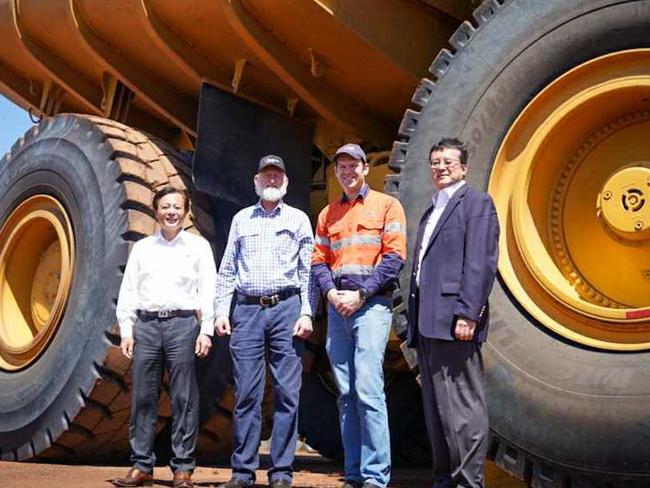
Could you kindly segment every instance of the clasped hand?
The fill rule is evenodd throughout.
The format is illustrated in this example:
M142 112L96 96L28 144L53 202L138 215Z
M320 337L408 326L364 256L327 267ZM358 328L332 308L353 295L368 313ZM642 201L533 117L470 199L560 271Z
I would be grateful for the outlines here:
M365 301L357 290L341 290L331 289L327 294L328 301L330 302L337 312L346 317L349 317L362 307Z

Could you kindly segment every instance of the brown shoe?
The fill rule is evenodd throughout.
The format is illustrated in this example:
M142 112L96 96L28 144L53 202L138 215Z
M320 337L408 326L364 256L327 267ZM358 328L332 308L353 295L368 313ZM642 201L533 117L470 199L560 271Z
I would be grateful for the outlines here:
M271 482L270 487L271 488L291 488L291 482L290 482L286 480L278 480Z
M242 480L241 480L233 478L226 483L219 485L218 484L218 488L253 488L255 484L247 484Z
M192 488L195 486L191 480L191 473L184 471L177 471L174 475L173 484L173 488Z
M128 473L126 477L122 478L115 478L108 481L118 487L130 487L153 486L153 473L146 473L142 471L137 468L131 468Z
M357 481L347 480L341 485L341 488L362 488L362 483Z

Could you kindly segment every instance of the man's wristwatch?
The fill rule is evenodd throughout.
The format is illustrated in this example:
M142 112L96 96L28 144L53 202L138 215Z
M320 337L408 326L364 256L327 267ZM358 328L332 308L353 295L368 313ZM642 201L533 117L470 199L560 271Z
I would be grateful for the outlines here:
M358 292L361 298L365 301L368 299L369 295L368 291L365 288L361 287L358 290Z

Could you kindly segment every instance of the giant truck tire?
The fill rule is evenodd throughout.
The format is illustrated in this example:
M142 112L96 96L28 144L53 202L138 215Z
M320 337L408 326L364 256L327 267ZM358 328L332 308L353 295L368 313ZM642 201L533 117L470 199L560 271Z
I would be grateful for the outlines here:
M336 460L343 460L343 449L340 432L337 401L338 391L325 348L327 323L324 309L318 309L314 322L314 333L306 340L306 349L303 355L303 374L299 410L299 434L309 446L324 456ZM384 379L390 436L391 458L393 465L401 467L425 466L430 464L431 456L422 409L421 394L415 376L409 369L400 349L400 342L399 336L391 333L385 354L384 367ZM394 311L403 310L401 296L397 293L394 300Z
M34 458L101 462L126 460L128 449L128 420L130 409L130 363L120 354L114 308L131 243L155 231L151 201L154 189L167 184L190 190L193 203L184 227L213 241L216 237L208 198L192 190L187 163L180 153L134 129L109 120L89 116L63 115L47 119L30 130L3 158L0 165L0 409L1 457L9 461ZM202 386L201 416L203 423L200 445L211 462L230 451L229 429L231 420L228 411L232 387L227 377L217 381L206 372ZM219 362L220 371L228 371L228 351L220 342L208 362ZM170 415L168 400L163 390L159 429L163 431Z
M501 224L499 275L491 295L491 329L484 353L491 433L490 454L500 467L537 487L616 487L647 486L650 482L650 320L650 154L646 146L650 123L650 2L609 0L512 1L487 0L475 11L473 23L464 22L450 40L452 49L440 52L430 67L431 78L423 79L413 98L414 108L406 112L391 157L391 167L397 174L387 179L388 191L398 191L407 213L409 242L414 242L417 224L432 192L427 161L430 146L444 136L458 136L468 142L470 150L468 180L471 185L489 191L495 200ZM407 273L401 283L407 292Z
M399 467L427 466L430 462L431 457L422 408L421 394L414 375L409 371L397 371L385 370L385 390L389 421L391 455L392 465ZM304 372L300 400L299 433L308 445L327 458L338 460L344 459L339 424L337 401L337 389L324 351L317 351L314 364L310 371Z

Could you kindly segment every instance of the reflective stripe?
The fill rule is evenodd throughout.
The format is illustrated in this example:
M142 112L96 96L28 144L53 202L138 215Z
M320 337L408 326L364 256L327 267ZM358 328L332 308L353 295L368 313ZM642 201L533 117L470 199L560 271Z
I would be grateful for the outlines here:
M325 247L330 247L330 241L327 237L323 237L316 235L314 241L316 245L319 245Z
M387 223L384 227L384 232L398 232L403 233L404 231L400 222L389 222L391 223Z
M384 232L397 232L404 233L404 230L401 223L399 222L391 222L384 225Z
M371 275L374 271L374 266L370 265L344 265L332 271L333 278L337 278L343 275Z
M355 245L381 245L381 236L372 236L358 235L350 237L343 238L335 242L331 245L332 250L337 251L343 248Z

